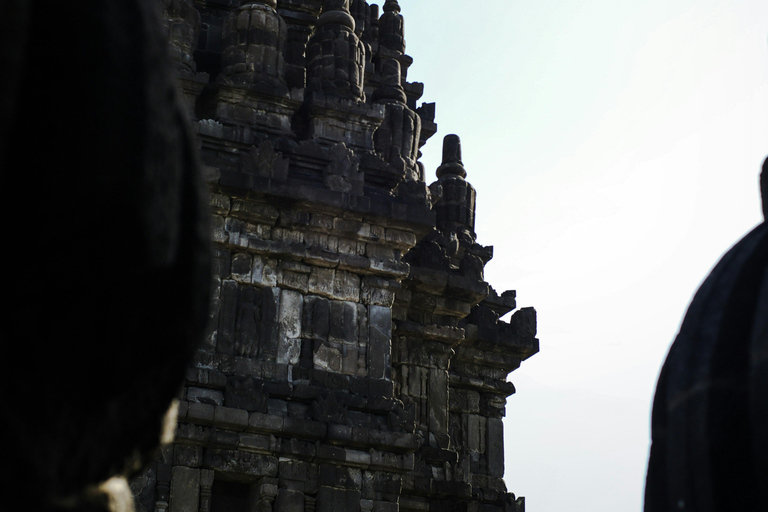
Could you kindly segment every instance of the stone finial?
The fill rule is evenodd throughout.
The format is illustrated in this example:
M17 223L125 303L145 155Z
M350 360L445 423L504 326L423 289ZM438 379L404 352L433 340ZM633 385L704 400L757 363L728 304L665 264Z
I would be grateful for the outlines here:
M315 31L309 40L306 49L307 75L307 90L310 94L320 92L328 96L358 101L364 98L363 86L365 71L366 47L355 33L355 20L349 10L349 0L325 0L322 13L318 20Z
M402 84L401 64L395 59L387 59L382 66L382 78L380 87L376 89L373 95L373 101L382 100L395 100L401 103L405 104L407 100Z
M398 13L401 12L401 8L397 0L386 0L383 10L385 12L394 12Z
M350 0L325 0L322 13L318 20L317 26L320 27L329 24L339 24L349 28L354 32L356 28L356 23L354 18L350 12Z
M453 133L444 137L443 154L443 163L437 170L438 181L436 185L441 189L442 195L435 204L437 228L445 233L456 233L463 242L474 242L475 238L474 228L475 219L476 192L473 186L465 180L467 174L462 162L461 145L459 137Z
M350 12L356 23L356 28L355 30L356 34L359 38L363 38L364 34L369 27L370 19L370 6L368 5L366 0L352 0L350 4Z
M418 150L421 132L421 119L418 114L409 108L407 104L407 98L402 85L400 62L392 57L383 61L381 68L381 84L373 93L373 102L385 105L385 119L374 135L374 143L376 151L386 162L398 169L405 170L405 179L412 181L417 180L420 175L416 162L418 157Z
M440 178L444 175L457 175L462 178L465 178L467 174L462 162L461 145L459 136L454 134L449 134L444 137L443 146L443 159L442 164L436 171L437 177Z
M183 73L196 72L196 64L193 56L201 26L201 17L191 0L166 0L163 13L163 21L168 31L169 41L169 48L172 59L176 64L177 70Z
M405 52L405 42L404 19L400 12L400 6L396 0L388 0L383 7L384 12L379 21L379 42L380 46L390 49L402 54Z
M287 26L275 9L276 0L252 0L242 3L241 7L230 14L223 27L223 40L226 47L222 53L223 71L221 78L234 85L252 87L259 83L268 84L276 90L286 95L285 76L285 46L287 38Z

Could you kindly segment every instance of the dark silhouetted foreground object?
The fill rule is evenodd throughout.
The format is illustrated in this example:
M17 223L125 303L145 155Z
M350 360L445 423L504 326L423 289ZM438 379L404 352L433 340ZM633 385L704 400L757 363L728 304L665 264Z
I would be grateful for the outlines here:
M695 295L662 370L655 397L652 416L652 445L646 485L645 512L678 511L712 512L768 510L768 364L768 228L764 221L727 252ZM768 200L766 187L768 159L760 176L764 215Z
M0 62L3 68L0 103L0 167L5 198L3 205L6 301L3 307L4 383L0 420L5 448L4 494L27 510L97 510L101 505L83 503L83 490L133 466L158 445L162 418L183 380L184 369L198 341L202 339L207 321L210 255L206 196L191 136L177 98L155 1L105 0L78 4L41 1L5 1L0 4Z

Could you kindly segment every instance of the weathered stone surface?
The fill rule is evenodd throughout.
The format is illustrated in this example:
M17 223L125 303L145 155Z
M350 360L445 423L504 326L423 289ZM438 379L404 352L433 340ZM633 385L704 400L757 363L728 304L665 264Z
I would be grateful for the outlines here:
M520 502L503 488L503 417L506 397L514 390L506 375L537 350L535 311L518 310L508 323L498 319L515 308L514 295L495 293L483 279L483 268L493 255L492 248L477 244L474 223L476 192L467 180L458 136L446 136L438 180L428 187L419 149L436 131L434 105L416 105L424 86L406 80L412 58L405 55L404 21L397 1L387 0L382 11L364 0L260 0L222 8L221 3L200 0L201 38L195 53L197 69L215 80L204 92L191 92L196 116L210 117L197 124L203 160L211 171L215 281L211 336L199 350L186 382L174 465L216 474L211 504L227 495L246 510L308 512L426 510L522 510ZM206 502L208 490L200 490L200 504Z
M176 466L183 466L191 468L198 468L202 465L203 449L201 446L192 445L176 444L173 448L173 464Z
M188 468L181 466L174 466L172 472L172 476L170 492L170 505L169 510L172 512L197 512L199 503L200 470Z
M243 451L210 448L206 451L203 466L207 469L234 474L239 474L251 476L269 476L274 477L277 473L277 459L274 457Z
M369 332L368 363L368 377L379 379L389 378L391 370L391 361L392 325L391 310L387 307L371 305L369 308L369 316L368 320Z

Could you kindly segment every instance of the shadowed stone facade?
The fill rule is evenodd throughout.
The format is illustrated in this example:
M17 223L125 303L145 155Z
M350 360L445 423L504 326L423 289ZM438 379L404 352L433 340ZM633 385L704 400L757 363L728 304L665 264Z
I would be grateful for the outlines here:
M428 186L418 151L436 131L434 103L417 106L424 85L406 80L412 58L405 54L404 21L397 1L388 0L381 9L362 0L259 0L165 0L164 14L180 86L193 122L210 186L214 250L214 292L210 335L196 353L181 393L176 439L132 485L140 511L201 512L269 512L524 511L524 502L505 490L502 420L506 397L515 391L507 375L538 350L535 310L518 309L506 323L499 318L515 309L515 291L498 294L484 281L483 268L493 255L492 247L478 245L474 229L476 191L467 181L458 136L445 136L443 161L435 182Z

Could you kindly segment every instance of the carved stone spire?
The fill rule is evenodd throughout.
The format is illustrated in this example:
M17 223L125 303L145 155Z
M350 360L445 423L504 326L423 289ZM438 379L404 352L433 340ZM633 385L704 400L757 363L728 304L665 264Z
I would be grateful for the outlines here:
M373 53L378 53L377 49L378 44L379 32L379 5L373 4L369 6L370 8L370 26L366 28L366 30L364 33L364 37L372 47L376 44L376 51Z
M397 0L387 0L383 8L384 13L379 20L379 42L380 46L390 49L402 54L405 52L404 19L400 12L401 9Z
M226 47L223 53L224 76L234 84L247 86L266 81L270 85L279 85L285 90L285 64L284 55L287 33L285 22L276 12L276 0L258 0L256 1L243 1L241 7L230 15L225 24L223 34Z
M438 229L447 232L458 233L460 241L468 236L471 242L475 240L474 226L475 222L476 190L465 179L467 173L462 162L461 143L457 135L451 134L444 137L442 165L437 169L438 183L443 192L435 207Z
M319 18L315 31L309 41L307 48L307 88L310 93L321 92L327 95L347 99L360 100L364 98L363 90L365 57L365 47L355 33L355 21L349 10L349 0L325 0L323 12Z
M375 150L389 163L399 169L406 170L406 179L415 180L420 180L420 173L417 163L419 143L421 131L421 118L406 105L406 96L402 86L401 70L400 63L394 59L389 59L383 63L381 85L373 94L374 103L385 105L386 112L384 121L374 135Z
M364 34L370 25L370 6L368 5L366 0L351 0L350 7L350 11L355 21L355 33L359 38L364 39Z
M193 55L200 30L200 14L194 6L192 0L164 0L164 22L169 32L169 46L171 57L177 64L177 70L183 73L193 73L197 70Z
M388 59L383 65L381 75L382 75L380 87L373 93L373 98L374 102L382 102L382 100L393 100L404 104L407 100L402 84L401 65L396 59Z
M441 166L436 171L437 177L441 178L445 175L455 175L465 179L467 174L463 165L462 158L461 144L459 136L454 134L445 136L443 144L443 157Z

